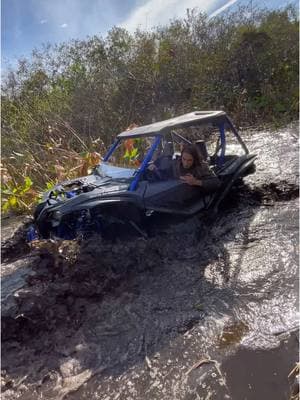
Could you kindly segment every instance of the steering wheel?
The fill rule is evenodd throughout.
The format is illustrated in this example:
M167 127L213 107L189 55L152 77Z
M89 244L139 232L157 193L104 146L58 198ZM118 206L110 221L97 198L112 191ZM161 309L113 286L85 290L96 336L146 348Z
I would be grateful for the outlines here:
M162 180L162 178L160 172L157 168L155 168L152 170L151 170L147 168L145 171L145 178L150 182L154 182Z

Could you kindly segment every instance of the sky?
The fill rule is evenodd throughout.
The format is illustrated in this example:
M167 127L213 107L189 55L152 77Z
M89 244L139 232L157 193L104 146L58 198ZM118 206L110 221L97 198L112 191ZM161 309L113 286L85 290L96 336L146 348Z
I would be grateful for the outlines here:
M136 28L147 29L168 23L170 19L184 17L187 9L195 8L212 16L242 4L249 4L252 0L1 0L1 51L2 69L15 65L18 59L24 57L29 57L33 48L40 48L42 44L51 43L51 44L64 42L70 39L83 39L88 36L99 35L105 37L108 31L114 26L120 26L133 33ZM298 0L260 0L260 5L271 8L277 8L284 7L288 2L298 4Z

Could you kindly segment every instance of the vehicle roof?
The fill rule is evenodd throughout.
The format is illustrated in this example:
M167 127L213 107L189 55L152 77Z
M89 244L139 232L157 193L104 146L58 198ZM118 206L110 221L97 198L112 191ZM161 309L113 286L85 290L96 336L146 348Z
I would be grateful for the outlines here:
M210 122L214 123L218 122L222 122L226 120L226 113L223 111L195 111L190 113L184 114L180 116L146 125L138 127L122 132L116 137L121 138L129 138L143 136L148 136L160 134L163 135L168 133L171 129L180 128L204 124Z

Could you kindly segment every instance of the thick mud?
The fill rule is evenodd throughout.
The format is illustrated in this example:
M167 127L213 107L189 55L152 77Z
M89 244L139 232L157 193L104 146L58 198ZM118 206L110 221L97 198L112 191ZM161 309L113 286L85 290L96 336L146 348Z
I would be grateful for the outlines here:
M16 232L2 247L2 399L164 399L168 400L183 399L289 399L291 388L288 376L298 358L298 192L298 126L291 126L282 131L247 133L246 140L251 152L258 154L257 173L249 177L228 196L217 216L203 219L196 217L183 221L154 219L150 238L132 238L126 241L106 242L97 236L84 241L39 242L29 248L24 239L24 225L15 228Z

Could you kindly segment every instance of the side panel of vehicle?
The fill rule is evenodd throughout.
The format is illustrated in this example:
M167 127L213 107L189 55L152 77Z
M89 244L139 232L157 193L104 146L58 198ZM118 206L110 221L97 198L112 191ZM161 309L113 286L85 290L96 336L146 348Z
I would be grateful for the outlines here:
M94 205L90 211L93 218L101 218L105 219L110 218L121 221L125 222L129 222L140 223L140 222L144 215L144 209L142 203L133 198L127 197L122 197L118 198L110 199L106 202L100 202Z
M178 180L172 180L153 182L149 182L146 188L144 197L145 207L148 210L152 210L161 212L185 215L191 215L198 211L206 207L207 196L203 196L198 187L190 186Z

